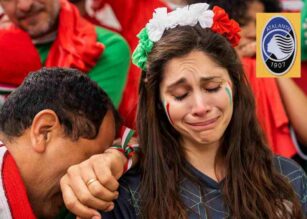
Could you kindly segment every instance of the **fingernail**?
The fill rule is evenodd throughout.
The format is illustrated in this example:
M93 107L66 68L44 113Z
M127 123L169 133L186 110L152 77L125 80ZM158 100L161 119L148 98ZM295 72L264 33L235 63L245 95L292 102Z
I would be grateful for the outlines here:
M105 211L105 212L109 212L109 211L113 210L114 206L114 203L110 204L109 206Z
M91 218L92 219L101 219L101 216L99 215L100 216L96 215Z

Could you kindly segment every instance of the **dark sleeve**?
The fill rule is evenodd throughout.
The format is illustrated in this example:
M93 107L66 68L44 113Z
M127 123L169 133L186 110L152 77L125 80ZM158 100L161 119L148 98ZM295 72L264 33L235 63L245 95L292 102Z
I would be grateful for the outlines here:
M137 217L134 211L134 208L129 204L127 200L121 199L123 200L117 200L115 203L115 207L113 211L109 212L101 213L103 219L136 219Z
M283 157L277 156L276 159L276 163L279 170L281 174L288 178L288 179L292 186L302 205L302 208L305 216L307 216L307 178L306 174L302 168L294 161Z
M136 219L139 217L140 211L139 212L140 206L140 199L138 190L140 180L138 167L136 167L127 172L120 180L119 195L118 199L115 201L115 205L114 209L110 212L102 212L102 218L105 219Z
M302 178L302 184L301 182L302 190L302 194L301 201L303 208L303 210L305 214L306 217L307 215L307 177L305 173L304 172L304 176Z
M297 179L293 180L296 185L293 186L297 186L297 189L295 189L297 194L300 199L302 206L305 217L307 216L307 177L305 172L300 168L300 171L298 175Z

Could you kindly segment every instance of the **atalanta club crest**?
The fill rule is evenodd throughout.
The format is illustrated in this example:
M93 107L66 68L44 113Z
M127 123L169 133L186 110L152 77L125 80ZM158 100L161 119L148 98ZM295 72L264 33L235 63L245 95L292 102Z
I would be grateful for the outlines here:
M292 66L294 62L296 51L296 38L294 30L292 26L289 21L285 18L281 16L276 16L271 18L264 28L261 39L261 55L264 62L266 66L272 74L277 76L286 74Z

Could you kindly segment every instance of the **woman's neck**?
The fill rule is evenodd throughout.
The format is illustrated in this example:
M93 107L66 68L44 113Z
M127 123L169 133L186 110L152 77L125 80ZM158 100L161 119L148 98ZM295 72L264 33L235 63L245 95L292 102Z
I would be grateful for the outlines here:
M224 169L222 164L221 159L219 159L217 155L220 143L219 142L215 142L210 144L200 144L186 140L183 142L183 146L186 154L187 159L190 163L192 165L197 169L208 176L214 180L218 182L224 178L223 169Z

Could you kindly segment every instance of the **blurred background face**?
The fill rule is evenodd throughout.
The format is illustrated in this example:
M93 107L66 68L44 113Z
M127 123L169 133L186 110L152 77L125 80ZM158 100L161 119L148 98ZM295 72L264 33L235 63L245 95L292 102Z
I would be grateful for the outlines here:
M241 39L237 49L241 50L245 48L243 47L250 46L252 43L252 48L250 48L246 47L250 50L252 50L251 54L247 54L246 56L254 56L256 51L256 13L262 13L266 10L265 9L264 5L259 1L255 0L256 1L250 1L247 6L248 8L247 7L246 17L240 21L241 25L240 24L241 29L240 36L241 34Z
M173 126L182 136L183 143L202 145L207 145L218 144L224 133L231 119L233 110L231 85L231 81L228 72L225 68L221 67L209 57L202 52L198 51L193 51L186 56L172 59L166 64L162 81L160 85L160 95L170 122Z
M32 38L37 38L49 33L55 30L55 28L59 11L59 0L0 0L2 6L5 12L12 22L19 27L25 31L29 33Z
M54 218L58 213L63 204L62 196L59 183L61 178L66 172L71 165L77 164L87 159L94 154L103 153L112 143L115 137L115 123L112 111L108 111L105 116L103 121L100 127L98 135L95 139L88 139L80 137L77 141L73 141L68 137L64 135L64 130L60 131L53 139L42 156L39 168L41 173L35 178L35 182L32 181L30 184L26 185L31 205L36 215L40 218L46 218L44 219Z

